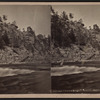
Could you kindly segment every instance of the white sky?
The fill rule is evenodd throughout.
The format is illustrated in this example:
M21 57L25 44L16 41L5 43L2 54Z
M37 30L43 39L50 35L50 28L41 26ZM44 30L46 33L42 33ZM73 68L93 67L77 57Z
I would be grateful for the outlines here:
M88 29L88 26L93 26L94 24L98 24L100 28L100 5L53 5L55 6L51 6L56 10L54 11L58 11L59 15L62 11L64 11L68 14L69 13L73 13L74 15L74 20L79 20L81 17L83 20L83 24L84 22L85 26L87 26Z
M34 5L0 5L0 16L5 15L9 16L8 17L8 22L13 22L15 20L20 29L25 28L25 31L27 27L30 26L31 26L36 33L37 34L43 34L47 35L50 34L50 11L49 6L40 5L42 6Z

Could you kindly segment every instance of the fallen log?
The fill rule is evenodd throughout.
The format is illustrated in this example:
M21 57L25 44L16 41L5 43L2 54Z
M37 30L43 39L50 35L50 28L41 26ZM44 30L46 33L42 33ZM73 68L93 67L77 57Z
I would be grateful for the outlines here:
M26 57L19 62L24 62L25 60L29 58L29 56Z
M95 54L93 54L93 55L86 59L87 60L89 60L95 56Z

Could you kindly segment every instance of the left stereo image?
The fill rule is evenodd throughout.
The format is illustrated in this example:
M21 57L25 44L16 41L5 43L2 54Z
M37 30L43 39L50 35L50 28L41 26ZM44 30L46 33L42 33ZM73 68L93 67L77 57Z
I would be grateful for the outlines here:
M44 93L50 93L51 87L50 68L51 64L50 63L51 59L50 52L50 26L51 20L50 22L51 17L50 12L50 6L46 5L0 5L0 94L25 94Z

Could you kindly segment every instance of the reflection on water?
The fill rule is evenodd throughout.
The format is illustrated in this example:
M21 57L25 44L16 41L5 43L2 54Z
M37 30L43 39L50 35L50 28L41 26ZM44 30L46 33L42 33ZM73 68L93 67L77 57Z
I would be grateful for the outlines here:
M60 76L64 75L77 74L85 72L91 72L100 70L100 68L92 67L88 67L82 66L84 67L72 66L66 66L68 65L61 67L52 67L51 70L52 71L51 76Z
M18 69L6 68L0 68L0 77L12 76L20 74L28 74L34 72L34 70L22 69Z

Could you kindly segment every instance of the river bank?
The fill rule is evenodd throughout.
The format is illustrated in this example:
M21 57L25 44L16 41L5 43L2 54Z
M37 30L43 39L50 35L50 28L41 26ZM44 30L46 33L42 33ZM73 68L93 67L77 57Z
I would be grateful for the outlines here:
M68 62L72 62L70 63L76 62L74 63L80 62L84 62L95 61L99 61L100 59L100 54L98 49L97 48L93 48L92 46L88 44L86 46L82 46L74 45L74 44L70 46L72 47L60 48L59 47L57 48L52 49L52 63L57 63L61 62L62 59L64 63Z
M53 67L61 67L65 65L73 66L71 65L73 65L81 67L82 66L90 67L94 66L92 67L96 66L94 67L100 67L100 61L96 61L88 60L83 61L85 60L81 61L75 61L77 62L69 61L70 62L64 61L62 66L60 66L60 63L62 62L57 62L59 63L55 62L50 65Z

